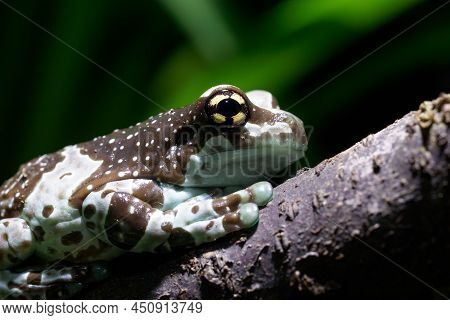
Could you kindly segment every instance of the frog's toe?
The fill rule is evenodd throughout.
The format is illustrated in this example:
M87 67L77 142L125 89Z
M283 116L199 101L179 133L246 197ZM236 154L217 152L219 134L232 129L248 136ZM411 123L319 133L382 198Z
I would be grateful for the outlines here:
M253 203L249 203L242 205L239 211L240 225L241 228L249 228L251 227L257 223L259 218L259 210L257 205Z
M180 204L173 209L176 214L173 227L184 227L196 222L203 221L209 221L229 213L237 213L242 212L242 222L244 228L251 226L257 221L258 213L257 207L265 205L272 199L273 189L269 182L259 182L245 189L220 197L203 200L199 200L195 198Z
M254 197L253 202L260 206L266 205L272 198L273 196L273 189L272 185L268 182L264 181L265 182L259 182L254 184L248 188L251 193Z
M210 242L222 237L232 232L233 232L251 227L257 223L259 217L258 206L254 203L247 203L242 205L237 212L230 212L216 218L202 221L198 221L183 227L177 227L173 229L169 238L168 243L170 247L185 246L199 245L206 242Z

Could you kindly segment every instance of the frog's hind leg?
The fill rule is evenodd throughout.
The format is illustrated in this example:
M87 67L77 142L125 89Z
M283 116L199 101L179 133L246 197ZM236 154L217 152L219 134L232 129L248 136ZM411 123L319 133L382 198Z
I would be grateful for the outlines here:
M97 263L88 265L60 267L52 266L46 269L42 270L31 269L26 271L12 271L6 270L0 271L0 299L59 299L70 298L81 290L83 285L87 283L99 281L105 278L108 272L105 265Z
M34 251L34 240L32 232L26 221L20 218L7 218L0 221L0 270L15 266L27 259Z
M153 207L147 203L127 192L117 192L113 191L108 193L100 192L93 192L84 200L82 208L82 214L84 222L88 229L97 237L111 246L122 250L136 252L152 252L157 247L166 241L170 234L171 227L174 219L174 214L173 210L162 211Z

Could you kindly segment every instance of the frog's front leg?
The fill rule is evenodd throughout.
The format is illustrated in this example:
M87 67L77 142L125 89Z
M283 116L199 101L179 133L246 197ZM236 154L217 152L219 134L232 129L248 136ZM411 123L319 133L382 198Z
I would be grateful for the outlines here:
M220 198L196 197L181 203L174 208L164 211L157 209L129 192L108 190L91 193L83 203L83 218L88 229L105 242L124 250L136 252L154 252L162 246L166 247L199 245L204 242L212 241L229 233L235 231L253 226L258 221L258 205L264 205L272 198L272 186L266 182L262 182L245 189Z
M211 242L232 232L251 227L258 222L259 212L258 206L266 205L271 199L273 194L273 190L271 184L267 182L259 182L247 188L222 197L196 201L191 200L181 204L174 208L176 214L171 234L168 240L169 247L199 245L205 242Z

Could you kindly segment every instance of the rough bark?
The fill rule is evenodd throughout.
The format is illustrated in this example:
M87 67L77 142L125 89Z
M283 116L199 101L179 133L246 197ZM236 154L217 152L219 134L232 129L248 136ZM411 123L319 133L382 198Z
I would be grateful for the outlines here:
M274 200L262 210L259 225L253 231L235 234L214 243L164 256L126 256L114 264L114 273L111 279L91 287L80 298L152 299L169 298L195 299L226 298L443 298L450 293L449 260L450 238L449 162L450 156L449 130L450 116L450 95L442 95L437 100L422 103L419 111L412 112L376 134L369 136L345 151L311 169L302 171L276 188Z

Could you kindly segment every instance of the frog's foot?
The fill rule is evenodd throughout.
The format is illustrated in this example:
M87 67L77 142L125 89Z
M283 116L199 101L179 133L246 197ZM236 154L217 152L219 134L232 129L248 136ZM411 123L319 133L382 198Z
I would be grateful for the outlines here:
M81 290L84 284L103 280L108 274L106 267L98 263L89 265L62 267L53 267L38 271L34 270L30 271L17 272L13 272L6 270L0 271L0 299L59 299L70 298Z
M179 246L199 245L201 243L213 241L228 234L228 233L251 227L258 222L259 214L258 206L266 205L272 198L273 192L272 186L267 182L259 182L245 189L233 193L227 196L195 202L190 201L179 205L174 208L175 216L173 227L168 243L170 247Z
M22 262L32 254L33 250L33 235L31 230L26 221L20 218L9 218L0 220L0 270L12 267Z
M258 206L254 203L245 203L236 212L229 212L217 218L201 221L194 222L186 226L173 228L167 243L170 248L182 246L195 246L207 242L211 242L228 234L228 233L251 227L257 223L259 216L259 211Z
M273 193L272 185L268 182L258 182L245 189L237 191L225 196L217 198L199 199L194 198L180 204L173 209L176 216L174 222L173 227L183 227L195 222L214 219L229 213L237 213L243 204L252 203L259 207L265 205L271 200Z

